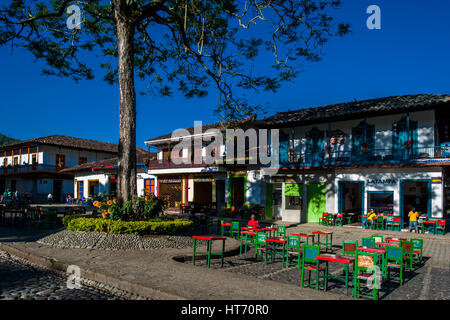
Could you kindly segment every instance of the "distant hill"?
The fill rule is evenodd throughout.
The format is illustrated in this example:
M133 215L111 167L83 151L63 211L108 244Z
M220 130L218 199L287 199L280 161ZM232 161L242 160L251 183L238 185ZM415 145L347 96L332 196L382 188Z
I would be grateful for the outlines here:
M19 141L19 140L8 137L2 134L0 134L0 146L12 143Z

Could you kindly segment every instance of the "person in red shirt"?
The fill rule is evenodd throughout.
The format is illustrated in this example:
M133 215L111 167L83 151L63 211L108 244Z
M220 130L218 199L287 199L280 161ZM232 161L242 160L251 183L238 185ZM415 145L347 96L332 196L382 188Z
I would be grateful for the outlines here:
M259 224L257 220L256 221L256 217L253 213L251 216L251 221L250 219L248 223L247 224L247 225L253 227L251 228L255 229L259 228Z

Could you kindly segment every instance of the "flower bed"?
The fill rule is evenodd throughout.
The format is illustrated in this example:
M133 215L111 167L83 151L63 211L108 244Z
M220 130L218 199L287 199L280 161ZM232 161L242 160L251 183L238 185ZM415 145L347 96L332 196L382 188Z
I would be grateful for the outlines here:
M147 221L128 221L112 220L100 218L74 217L65 221L67 230L78 231L90 231L105 232L113 234L124 234L147 235L167 235L178 234L190 231L194 225L193 221L185 219L164 220L160 219L154 219Z

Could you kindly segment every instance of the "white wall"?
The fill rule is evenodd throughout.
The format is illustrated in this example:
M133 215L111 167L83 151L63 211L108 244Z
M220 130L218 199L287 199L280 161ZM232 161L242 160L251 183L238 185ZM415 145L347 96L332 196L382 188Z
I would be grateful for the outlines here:
M357 126L363 119L356 120L342 121L335 121L330 124L326 123L322 123L314 125L304 126L294 128L294 146L296 153L304 153L306 150L306 135L311 129L315 127L324 132L324 137L326 143L327 141L326 132L328 129L333 130L339 129L348 135L343 146L333 145L333 151L337 151L336 147L340 151L351 151L352 143L351 135L352 133L352 128ZM402 114L390 115L367 118L367 124L375 126L375 149L388 149L392 148L392 125L407 114L403 113ZM435 145L434 136L434 110L429 111L411 112L409 118L413 121L418 121L418 147L431 147ZM292 128L284 128L279 130L291 135Z
M400 186L401 180L414 180L440 178L443 180L441 168L435 167L428 168L412 168L374 169L337 170L334 188L335 188L337 196L338 184L339 181L364 181L364 210L367 211L368 206L367 191L394 191L394 215L399 216L400 214ZM443 214L443 192L442 183L440 184L432 184L432 195L431 206L432 216L436 218L442 218ZM384 180L389 179L395 180L395 183L391 184L368 184L367 181L374 179ZM338 207L338 198L336 195L334 203L336 209Z

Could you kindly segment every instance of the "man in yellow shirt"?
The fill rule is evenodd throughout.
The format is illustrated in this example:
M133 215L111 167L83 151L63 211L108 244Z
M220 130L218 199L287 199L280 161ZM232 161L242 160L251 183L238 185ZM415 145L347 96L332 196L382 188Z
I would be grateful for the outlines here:
M410 233L413 225L415 228L416 233L418 233L418 229L417 220L419 216L419 214L414 207L413 207L409 213L408 215L409 219L409 230L408 230Z
M377 218L377 216L373 209L371 209L368 213L367 223L368 221L370 224L370 228L372 228L373 224L373 220L376 220Z

